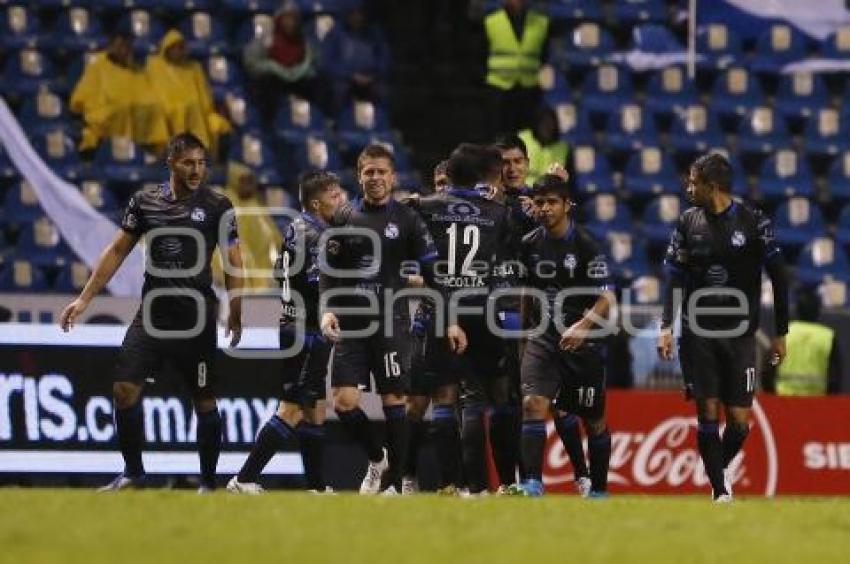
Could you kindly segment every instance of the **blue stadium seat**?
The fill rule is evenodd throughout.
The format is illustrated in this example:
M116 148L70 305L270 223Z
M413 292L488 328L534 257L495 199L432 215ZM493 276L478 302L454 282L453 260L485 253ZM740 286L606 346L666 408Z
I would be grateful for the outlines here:
M164 11L175 12L180 12L194 10L208 11L217 7L218 2L215 0L154 0L153 5L158 7Z
M72 294L76 295L83 289L89 277L91 271L85 263L77 260L72 260L60 269L53 284L53 290L58 293Z
M109 182L125 184L129 183L152 182L164 180L165 172L159 167L153 167L146 164L143 149L129 138L123 137L113 137L101 141L95 153L94 164L105 180Z
M276 159L271 143L257 130L256 132L244 133L233 140L230 151L229 158L244 164L252 169L256 176L259 183L265 185L276 185L281 183L280 173L276 166Z
M628 208L624 203L620 202L614 194L598 194L583 205L584 225L596 238L603 239L610 231L625 232L635 231L631 215Z
M227 115L234 126L237 130L249 130L261 128L261 122L260 117L255 105L248 100L244 95L236 93L229 93L224 96L223 103L227 111Z
M56 129L47 131L33 138L33 147L44 160L46 165L52 169L58 175L69 180L76 180L80 175L84 167L73 140L64 129Z
M827 175L827 184L829 188L829 194L832 199L840 203L850 202L850 151L844 151L834 159Z
M97 51L86 51L80 56L73 57L69 63L64 77L54 83L52 90L64 96L70 97L70 93L79 81L85 68L97 54Z
M616 111L609 114L606 129L606 145L614 151L627 152L649 146L659 145L659 137L652 114L644 111L642 107L634 103L627 103L620 107Z
M46 57L44 53L36 49L25 48L17 52L10 53L5 63L0 90L4 93L19 96L30 96L37 92L43 87L50 88L56 77L53 63Z
M96 13L82 6L75 6L59 11L51 36L46 40L46 45L55 51L66 51L77 53L96 50L102 48L106 42L106 37L102 30L101 23Z
M60 267L68 263L73 257L73 253L64 242L55 224L48 217L41 217L23 226L19 235L16 247L16 256L24 257L35 265L45 267Z
M119 21L119 28L129 29L133 42L133 49L138 56L143 57L158 50L159 43L164 34L164 28L158 17L148 10L140 8L135 8L125 14Z
M836 224L835 237L836 240L845 250L850 249L850 204L843 206Z
M21 5L11 5L0 8L0 50L17 50L27 47L33 48L38 46L42 43L44 38L41 33L41 24L37 13Z
M820 50L821 55L825 58L832 59L846 59L850 58L850 25L845 24L839 27L830 35L825 39L821 45Z
M188 51L192 56L203 57L213 54L221 53L228 49L228 39L226 35L226 28L218 18L214 18L210 12L202 11L196 11L184 18L179 25L179 29L185 38Z
M663 22L667 21L669 16L666 3L662 0L614 0L611 7L614 21L623 24L637 22Z
M258 12L274 12L280 6L280 2L276 0L220 0L222 7L230 12L241 14L250 14Z
M850 115L841 115L835 108L820 108L808 120L802 139L802 146L807 154L821 156L836 155L850 149Z
M545 11L552 20L570 21L601 20L605 17L602 6L597 0L551 0L545 4Z
M805 158L792 149L782 149L773 154L764 162L759 179L758 185L762 198L767 202L775 202L787 197L798 196L809 198L814 197L814 179Z
M803 35L792 26L784 23L775 23L759 35L750 65L753 71L757 73L778 73L787 64L801 60L806 57L806 41Z
M22 293L35 292L41 292L48 289L47 281L43 273L37 266L30 261L24 258L15 258L8 263L0 272L0 292L18 292Z
M30 184L25 180L21 180L6 192L2 207L0 207L0 219L2 219L2 224L17 225L28 223L44 215L44 212L34 191Z
M819 206L807 198L797 197L792 197L780 203L777 207L773 215L774 226L777 240L782 247L794 252L798 251L805 243L823 234L826 226Z
M762 155L774 152L788 143L790 138L785 122L771 107L763 106L753 109L739 125L738 132L738 150L743 155Z
M627 286L637 277L647 274L650 269L648 255L645 242L635 236L630 232L609 232L606 237L607 247L607 255L612 272L618 287Z
M290 144L297 144L302 142L310 135L322 137L328 135L328 125L325 117L317 106L306 100L294 97L290 97L287 101L281 103L276 116L274 126L275 134L281 139Z
M550 52L550 58L555 65L564 68L574 68L583 69L601 64L613 50L615 46L614 40L608 31L595 22L585 22L578 26L570 33L554 37Z
M653 305L661 303L663 283L658 277L651 274L640 276L633 280L630 286L631 296L631 303L638 305Z
M742 67L731 67L716 78L712 91L710 107L721 116L737 115L741 116L757 107L765 105L765 98L760 84L755 76Z
M367 145L375 135L387 134L390 132L388 115L386 109L367 101L360 101L354 100L341 111L337 125L340 148L343 152L357 152Z
M675 117L672 123L668 141L669 147L676 153L681 154L687 157L697 153L702 153L711 147L722 146L726 144L725 137L721 130L717 117L710 112L703 104L693 104L675 112Z
M72 120L68 114L65 102L60 96L45 89L35 95L24 100L18 117L22 128L29 136L38 136L59 129L72 133Z
M229 94L241 95L243 92L243 77L239 65L220 54L214 54L206 59L204 66L216 101L221 101Z
M565 76L551 65L547 64L542 66L539 75L539 81L540 87L543 93L543 99L545 103L553 108L559 104L572 101L572 96Z
M816 285L828 279L846 282L850 281L850 263L844 250L832 239L828 237L818 237L805 245L797 261L797 280L804 285Z
M575 184L578 199L583 200L598 193L615 193L615 186L612 171L609 163L604 153L597 151L593 145L580 145L572 148L576 179Z
M0 143L0 179L10 179L18 176L18 174L5 150L4 146Z
M848 284L842 281L832 280L826 280L817 287L817 292L821 299L822 308L847 308L850 301L850 294L848 291Z
M593 132L588 113L574 103L564 102L553 107L557 118L560 138L573 146L581 144L589 144L593 143Z
M659 147L653 146L644 148L632 154L628 159L624 174L624 187L630 195L633 200L638 201L646 200L650 196L666 193L678 192L681 188L675 166L670 157Z
M99 8L106 11L114 13L115 12L128 9L152 9L156 7L159 0L89 0L89 6L95 5Z
M655 24L643 24L635 26L632 30L632 49L646 53L663 54L683 53L685 49L667 26Z
M775 109L787 118L806 118L814 114L822 108L829 106L830 102L830 96L822 77L808 72L795 72L797 73L782 75L775 101Z
M98 180L89 179L85 180L80 183L80 190L88 203L99 212L110 219L117 222L120 218L122 212L114 195L105 187L104 183Z
M693 82L687 76L683 67L679 66L671 66L659 71L652 76L647 86L645 108L657 115L665 115L680 111L689 106L699 103L699 94Z
M302 12L305 16L314 16L320 14L329 14L340 15L353 8L356 4L359 8L360 2L353 2L350 0L296 0L297 4Z
M630 72L624 68L608 64L604 64L587 74L583 84L582 93L582 99L584 108L592 113L608 115L612 108L618 107L634 99L634 94Z
M744 58L741 40L739 36L724 23L713 23L697 28L696 49L699 56L697 66L702 70L716 70L725 69L733 65L740 64Z
M333 15L325 13L323 14L318 14L303 23L308 39L321 48L337 24L336 20Z
M342 161L338 151L334 145L326 139L317 137L310 136L305 139L304 142L295 147L293 154L293 169L297 171L316 170L320 170L339 171L342 167Z
M643 211L641 221L641 232L650 244L657 247L666 245L669 241L672 230L682 212L688 207L684 200L677 194L662 194L649 202Z
M265 40L272 37L274 26L272 15L268 13L253 13L242 22L237 29L236 38L236 44L241 47L256 39Z

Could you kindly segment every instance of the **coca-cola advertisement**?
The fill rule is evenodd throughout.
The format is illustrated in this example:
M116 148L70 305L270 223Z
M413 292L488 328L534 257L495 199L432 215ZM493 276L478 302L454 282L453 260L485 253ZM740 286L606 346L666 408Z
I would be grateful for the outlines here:
M732 464L735 495L773 496L779 494L850 494L850 397L791 398L759 395L753 405L749 437L743 450ZM612 437L612 452L609 479L611 492L682 494L705 493L709 491L708 481L697 448L695 406L676 392L611 391L608 397L608 419ZM572 465L550 421L544 465L544 482L548 492L574 493Z

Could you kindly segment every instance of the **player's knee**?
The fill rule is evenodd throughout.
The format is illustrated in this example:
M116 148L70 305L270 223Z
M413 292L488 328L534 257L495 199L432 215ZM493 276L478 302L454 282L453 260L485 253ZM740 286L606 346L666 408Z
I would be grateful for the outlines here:
M117 409L126 409L135 405L139 400L141 393L141 386L132 382L115 382L113 385L113 396Z
M193 405L196 413L207 413L217 409L217 404L215 396L207 393L203 393L195 396L192 399Z
M286 422L289 425L293 427L297 425L303 418L303 413L301 407L298 405L285 402L281 402L279 406L277 414L279 418Z
M351 411L359 407L359 391L355 388L349 388L347 387L334 389L333 394L334 408L337 412L342 411Z
M526 419L541 419L546 417L550 404L550 400L546 397L535 395L530 395L523 398L523 417Z
M408 398L407 409L407 415L409 420L417 422L422 420L428 407L430 398L418 396Z
M607 429L607 424L604 418L599 418L595 419L587 419L584 421L587 432L589 436L597 436L603 433Z
M323 425L325 420L326 403L324 400L320 400L312 407L302 407L303 419L307 422L314 425Z
M703 400L698 403L698 417L702 419L711 420L719 420L719 400L712 398Z

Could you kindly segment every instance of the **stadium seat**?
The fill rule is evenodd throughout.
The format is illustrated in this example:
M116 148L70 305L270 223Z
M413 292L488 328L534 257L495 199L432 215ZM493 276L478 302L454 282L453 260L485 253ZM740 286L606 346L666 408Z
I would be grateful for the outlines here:
M188 51L192 56L201 57L224 52L228 47L228 42L225 32L225 27L219 19L212 16L209 12L197 11L184 18L178 27L185 38Z
M21 180L6 192L0 212L4 224L23 224L31 222L38 218L43 216L44 212L37 197L35 192L27 180Z
M309 134L320 137L328 135L328 125L324 116L319 108L314 104L301 98L290 96L287 102L281 103L276 116L274 126L275 134L281 139L290 144L297 144L303 142Z
M148 54L156 52L160 41L164 34L164 29L162 24L156 16L146 9L137 8L125 13L119 22L119 28L128 29L133 40L133 48L135 52L139 57L143 57Z
M652 115L644 111L642 107L634 103L627 103L608 115L605 143L612 150L624 153L650 146L659 145L659 138L655 123Z
M114 196L105 186L100 180L85 180L80 183L80 190L88 203L103 215L114 221L118 220L122 212Z
M652 305L661 303L663 283L657 276L649 274L640 276L633 280L630 286L631 294L631 303L637 305Z
M277 160L270 144L259 131L242 134L233 140L229 155L230 159L242 163L251 168L257 177L258 183L265 185L281 183L280 174L275 164Z
M46 45L55 51L66 51L75 53L98 50L106 44L106 37L102 30L101 23L96 13L82 6L75 6L62 10L58 14L58 18L50 37L46 41Z
M659 146L644 147L630 156L627 162L624 174L624 187L633 201L644 201L654 195L677 192L681 189L675 166L669 156Z
M354 100L342 110L337 126L341 152L358 152L367 145L375 135L389 134L389 121L386 109L367 101Z
M173 12L180 12L192 10L196 10L209 11L209 10L217 7L218 2L215 0L156 0L152 3L164 10L167 10Z
M237 31L236 38L237 45L243 46L257 39L265 41L271 38L273 33L274 23L271 14L267 13L254 13L242 22Z
M754 72L775 74L780 72L785 65L801 60L806 57L806 41L803 35L792 26L784 23L775 23L760 34L757 40L754 53L750 63L750 66Z
M18 176L18 172L14 167L2 144L0 144L0 179L10 179Z
M56 76L52 62L39 50L30 48L25 48L17 52L10 53L6 61L2 78L2 85L0 89L3 93L21 97L33 95L44 87L50 88Z
M94 164L107 182L126 184L130 183L162 181L167 173L159 167L151 167L146 163L144 151L128 137L113 137L101 141L95 153Z
M821 299L821 304L823 308L844 308L848 307L848 284L842 281L829 279L823 282L817 287L817 292Z
M66 264L73 258L73 254L63 241L55 224L48 217L41 217L23 226L16 245L16 256L25 258L35 265L45 267L60 267Z
M277 0L220 0L222 7L230 12L241 14L261 12L272 12L278 8L281 3Z
M693 104L675 112L668 140L669 147L676 153L681 155L688 160L695 154L706 152L709 147L722 146L726 144L725 137L720 127L718 120L703 104Z
M589 144L593 143L593 132L588 113L574 103L570 103L564 102L553 107L558 121L559 135L560 139L573 146L581 144Z
M91 272L86 264L77 260L72 260L59 270L53 285L53 290L58 293L72 294L76 295L82 290L86 283Z
M244 95L236 93L229 93L224 95L223 104L227 110L227 114L235 128L241 130L248 130L260 128L261 124L260 117L255 105L249 102Z
M43 40L40 21L37 13L21 5L10 5L0 7L0 50L17 50L27 47L34 48L39 46Z
M644 210L641 219L641 232L648 242L655 247L666 246L670 239L670 234L680 215L688 206L678 194L663 194L651 200Z
M554 64L562 68L571 68L584 69L601 64L613 50L615 46L614 40L608 31L595 22L585 22L578 26L571 32L553 38L550 57Z
M585 221L584 225L596 238L603 239L610 231L625 232L630 232L634 230L632 218L628 208L613 194L598 194L583 205L582 209Z
M850 250L850 204L846 204L842 209L836 223L835 236L836 241L846 249L844 250Z
M539 75L539 84L543 94L544 103L554 108L559 104L571 102L572 96L565 76L550 64L542 65Z
M823 57L829 59L846 59L850 58L850 25L844 24L838 28L823 41L820 48L820 52Z
M85 68L92 60L96 55L98 51L87 51L81 55L72 58L63 77L62 77L54 83L52 90L66 97L70 97L70 93L79 81Z
M297 171L314 170L324 170L337 171L342 168L342 160L336 148L326 139L311 136L307 136L302 143L295 147L293 155L293 169Z
M668 15L667 6L664 0L614 0L611 5L613 20L621 24L625 24L637 22L664 22L668 20Z
M716 78L712 91L710 107L721 116L741 116L757 107L765 105L765 98L761 87L755 76L742 67L731 67Z
M818 237L805 245L797 261L797 280L804 285L817 285L826 280L836 280L846 282L850 281L850 263L844 250L829 237Z
M123 11L129 8L142 9L152 9L156 7L159 0L89 0L89 4L96 4L99 8L109 12Z
M738 129L738 151L745 157L752 155L762 155L774 152L780 147L785 146L789 141L790 137L784 120L771 108L767 106L761 106L753 109L741 122Z
M825 223L819 206L807 198L793 197L780 203L777 207L773 215L774 226L777 240L781 246L795 254L807 242L825 233Z
M64 129L53 129L33 137L33 147L55 173L64 178L72 181L78 179L84 167L73 140Z
M243 92L243 78L239 66L224 56L219 54L214 54L207 58L205 62L205 69L216 101L223 100L227 94L241 95Z
M805 159L792 149L782 149L773 154L764 162L758 184L761 197L768 203L775 202L788 197L799 196L810 199L814 194L814 179Z
M635 26L632 30L632 49L641 52L661 55L666 54L683 53L685 50L683 46L673 34L667 26L655 24L644 24Z
M317 15L326 14L340 15L354 6L350 0L295 0L303 15L313 17Z
M645 108L656 115L669 115L699 103L699 94L693 82L687 78L684 68L679 66L671 66L659 71L652 76L647 86Z
M830 105L830 97L822 77L813 73L800 71L792 74L783 75L779 84L774 106L777 111L787 118L807 118L813 115L819 110Z
M618 287L626 286L637 277L649 272L649 262L646 247L643 241L637 238L630 232L609 232L606 237L607 245L607 255L612 272Z
M632 82L630 73L624 68L608 64L604 64L587 74L583 84L582 93L582 102L585 109L595 114L608 115L612 108L619 107L631 101L634 97Z
M697 29L696 48L698 54L697 67L703 70L721 70L743 62L743 53L742 44L739 36L724 23L712 23L701 27Z
M835 108L820 108L808 120L802 139L802 147L809 155L832 156L850 150L850 117L846 114L842 116Z
M604 13L601 4L596 0L551 0L545 4L546 13L552 20L561 21L579 21L594 20L599 21L603 19Z
M579 145L572 150L576 177L575 185L577 192L576 196L579 200L583 200L598 193L615 193L615 186L611 168L605 155L595 149L594 145Z
M827 179L827 184L829 188L829 194L832 199L840 203L850 202L850 151L845 151L837 156L830 167Z
M60 96L44 88L34 96L24 99L18 118L21 126L28 135L33 136L43 135L49 131L63 130L71 134L73 129L73 123L67 112L66 104Z
M47 281L44 275L38 267L30 261L23 258L17 258L10 261L0 272L0 292L41 292L48 289Z

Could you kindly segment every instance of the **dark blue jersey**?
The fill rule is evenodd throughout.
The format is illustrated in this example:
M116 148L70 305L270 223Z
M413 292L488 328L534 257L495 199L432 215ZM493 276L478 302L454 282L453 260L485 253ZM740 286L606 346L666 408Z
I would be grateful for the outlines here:
M281 295L282 309L280 321L282 326L294 323L299 319L304 320L306 330L318 330L319 285L320 271L318 258L320 238L325 229L325 224L309 213L304 212L288 226L275 266L276 277L281 287Z

